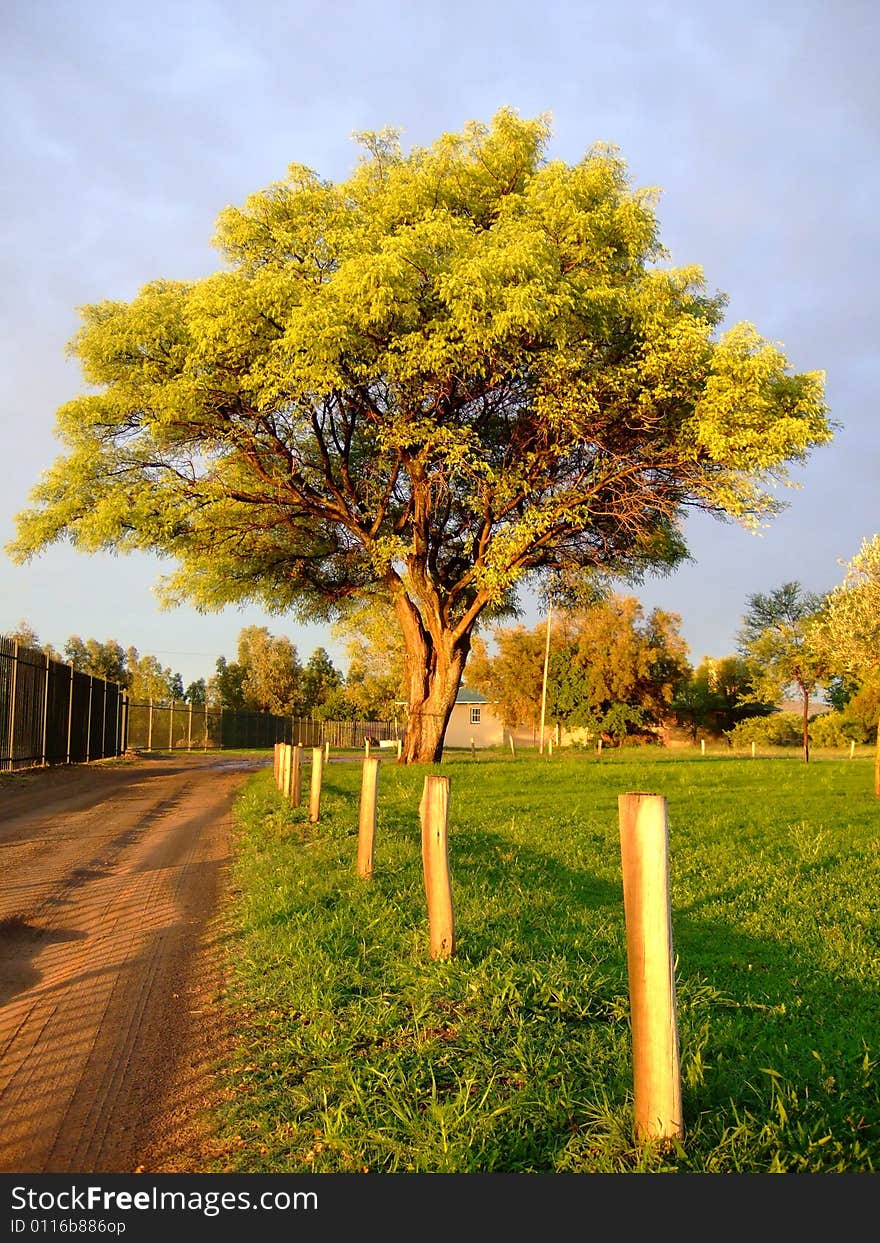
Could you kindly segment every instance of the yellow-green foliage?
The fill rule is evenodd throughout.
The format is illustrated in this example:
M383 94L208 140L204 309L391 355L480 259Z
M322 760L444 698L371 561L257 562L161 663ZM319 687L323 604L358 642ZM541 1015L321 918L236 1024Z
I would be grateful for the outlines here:
M378 582L392 596L406 593L436 645L444 632L465 635L485 608L501 609L524 574L559 568L622 568L681 556L680 517L685 503L721 510L752 523L778 506L770 485L830 435L819 372L793 376L782 350L741 324L717 339L725 299L707 292L699 267L668 268L649 191L633 189L616 148L596 145L574 164L548 159L549 122L501 109L494 118L405 153L393 129L359 136L364 153L349 179L336 184L295 163L282 180L220 214L215 238L226 266L201 281L152 281L131 301L89 305L71 348L91 389L61 407L57 430L67 452L39 481L10 551L21 561L63 537L85 550L147 548L178 564L165 593L208 609L251 597L276 610L329 611Z

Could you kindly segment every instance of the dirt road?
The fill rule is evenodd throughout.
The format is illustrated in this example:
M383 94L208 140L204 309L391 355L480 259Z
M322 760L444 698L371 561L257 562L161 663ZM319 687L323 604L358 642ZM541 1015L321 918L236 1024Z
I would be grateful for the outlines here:
M15 774L0 784L0 1172L121 1172L193 1169L204 1108L211 1090L207 1067L216 1049L220 976L213 918L225 885L232 798L250 771L269 762L198 755L172 759L138 760Z

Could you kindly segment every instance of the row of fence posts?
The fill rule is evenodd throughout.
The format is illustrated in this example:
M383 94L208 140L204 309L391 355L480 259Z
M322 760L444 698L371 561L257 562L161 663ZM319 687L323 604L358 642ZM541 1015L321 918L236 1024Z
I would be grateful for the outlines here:
M667 805L665 797L652 793L632 792L618 795L618 808L631 1021L635 1128L637 1138L668 1145L684 1136L669 878ZM419 809L424 884L428 913L430 954L433 959L448 958L455 950L455 924L448 854L449 777L426 775ZM358 832L357 875L365 880L373 875L379 758L371 756L368 741L362 771ZM280 743L275 746L274 774L277 786L294 807L300 805L302 748ZM322 774L330 746L313 748L309 822L319 821Z

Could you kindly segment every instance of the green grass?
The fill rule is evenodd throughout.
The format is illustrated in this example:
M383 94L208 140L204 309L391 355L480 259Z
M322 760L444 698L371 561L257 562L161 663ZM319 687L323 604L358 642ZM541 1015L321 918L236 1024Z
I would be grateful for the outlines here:
M226 1091L213 1170L252 1172L866 1172L880 1169L880 806L873 796L869 760L708 757L626 751L546 757L456 756L434 770L400 768L390 759L380 767L375 876L359 881L355 871L360 764L327 765L320 825L307 825L305 808L287 809L268 771L252 777L238 803L234 897L226 943L230 970L227 999L236 1040L223 1069ZM673 1153L633 1144L632 1081L617 795L630 790L653 791L667 796L685 1139ZM451 777L449 848L458 945L453 959L435 962L429 958L417 809L426 770Z

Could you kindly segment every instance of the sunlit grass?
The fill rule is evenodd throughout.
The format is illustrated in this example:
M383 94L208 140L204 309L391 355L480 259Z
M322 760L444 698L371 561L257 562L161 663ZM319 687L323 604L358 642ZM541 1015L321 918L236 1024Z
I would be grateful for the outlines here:
M426 770L381 764L374 878L360 881L355 870L360 763L327 765L320 825L307 825L305 808L286 809L268 771L252 777L239 801L234 906L227 945L234 1054L223 1071L227 1088L216 1168L241 1171L658 1172L872 1171L880 1167L880 920L880 806L872 795L870 762L860 759L749 758L627 751L594 755L452 757L438 770L451 778L449 843L458 948L451 961L429 959L417 809ZM617 795L632 789L666 795L686 1136L677 1153L638 1148L632 1140L632 1086Z

